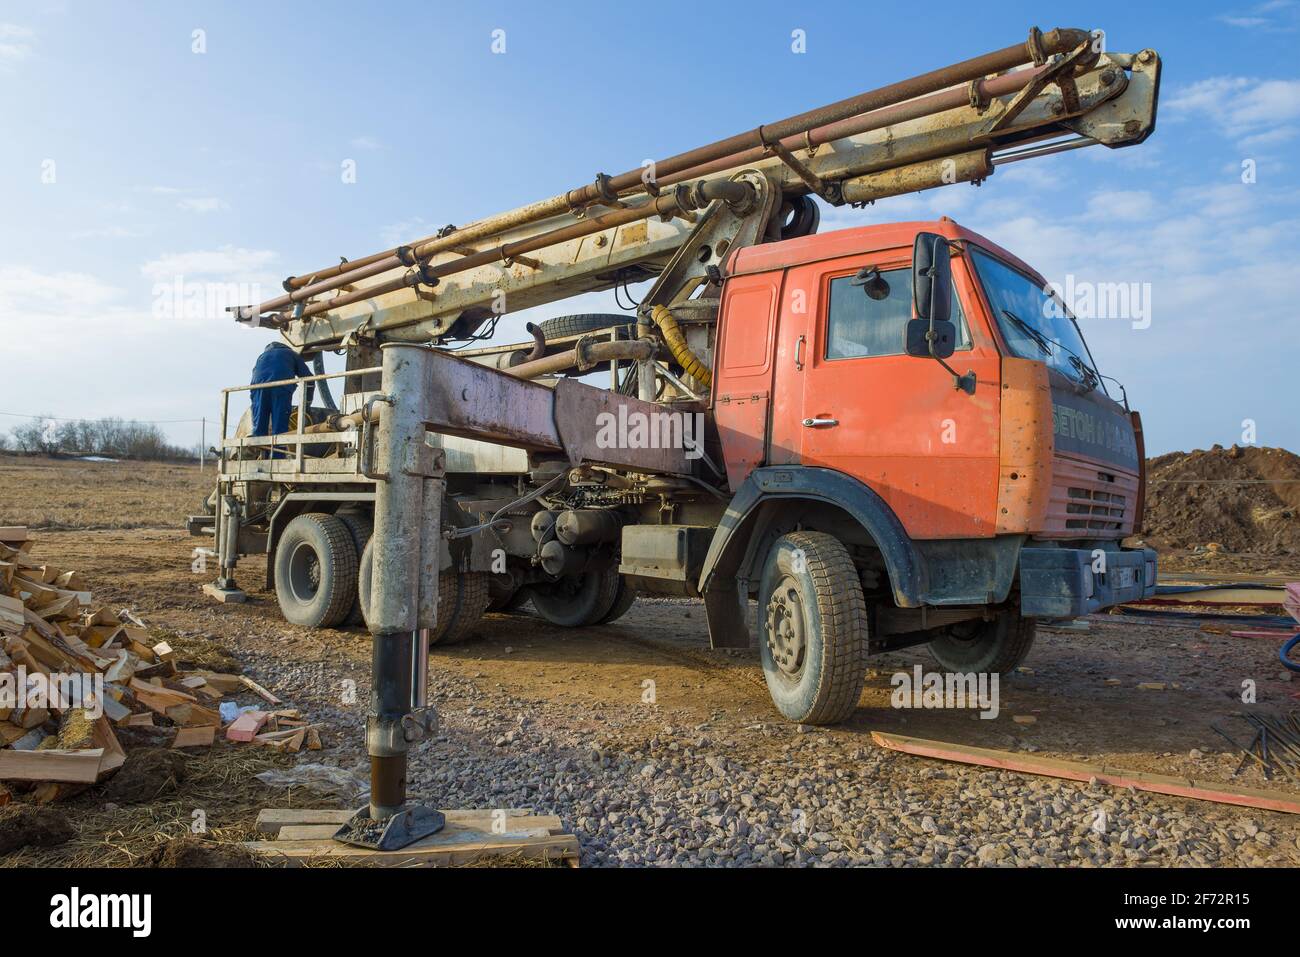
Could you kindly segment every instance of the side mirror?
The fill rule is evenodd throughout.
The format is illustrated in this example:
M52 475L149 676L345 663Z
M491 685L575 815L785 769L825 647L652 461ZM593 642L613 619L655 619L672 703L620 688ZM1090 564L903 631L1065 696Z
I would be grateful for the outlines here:
M950 321L931 321L924 319L911 319L906 325L905 352L911 356L947 359L954 354L956 342L956 326Z
M917 318L910 320L906 327L905 350L908 355L944 359L951 357L956 346L956 329L951 320L952 300L952 285L951 266L947 240L939 234L918 233L914 244L912 278L914 307Z
M952 275L948 243L946 239L938 234L922 232L917 235L914 243L912 279L915 314L920 319L947 322L951 320Z
M951 321L952 305L952 274L948 241L939 234L921 232L917 235L914 243L912 283L915 317L906 323L904 348L907 355L936 359L953 377L955 387L972 395L975 391L976 377L972 371L960 376L944 361L954 354L957 336L955 324Z

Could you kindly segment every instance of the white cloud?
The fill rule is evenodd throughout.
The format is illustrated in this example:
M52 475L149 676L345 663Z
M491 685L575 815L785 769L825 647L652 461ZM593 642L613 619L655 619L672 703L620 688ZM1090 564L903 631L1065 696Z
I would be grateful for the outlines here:
M99 227L93 227L74 231L70 236L75 239L122 239L139 238L147 234L147 231L118 225L110 225Z
M1155 200L1149 192L1132 190L1104 190L1093 194L1090 198L1085 216L1089 219L1130 222L1145 220L1154 217L1158 208Z
M383 149L383 144L373 136L363 135L354 138L350 141L350 145L355 149L367 150L371 151Z
M43 313L53 310L72 316L103 307L120 296L121 290L89 274L69 271L43 273L23 265L0 265L0 325L6 329L30 328L30 313Z
M247 283L264 281L270 274L269 269L279 258L275 251L250 249L226 245L216 249L164 254L143 264L141 271L145 277L156 282L168 282L179 276L190 278L205 277L226 282Z
M0 22L0 66L16 63L29 57L32 51L31 41L35 38L34 30L12 23Z
M1196 82L1175 92L1164 105L1165 110L1180 119L1203 117L1209 119L1222 134L1234 139L1245 136L1259 137L1300 119L1300 80L1262 80L1257 78L1237 76L1220 76Z
M228 209L228 205L225 201L215 197L190 197L180 200L177 204L177 208L183 211L199 213L201 214Z
M1217 20L1230 26L1247 30L1288 31L1294 28L1299 10L1294 0L1267 0L1243 11L1235 11L1217 16Z

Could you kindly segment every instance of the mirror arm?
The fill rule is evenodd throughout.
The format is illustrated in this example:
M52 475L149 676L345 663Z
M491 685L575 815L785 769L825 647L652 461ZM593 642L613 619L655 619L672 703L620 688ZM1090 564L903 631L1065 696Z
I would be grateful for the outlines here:
M964 375L959 374L942 358L934 353L933 332L927 335L931 358L935 359L953 378L955 388L963 391L972 396L975 392L977 379L974 371L970 370Z

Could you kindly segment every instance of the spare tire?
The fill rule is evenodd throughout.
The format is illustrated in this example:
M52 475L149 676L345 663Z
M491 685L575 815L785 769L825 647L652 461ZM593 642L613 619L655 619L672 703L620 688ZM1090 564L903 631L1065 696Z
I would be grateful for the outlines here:
M539 327L543 335L547 340L608 330L613 327L620 327L620 338L635 338L636 318L623 314L598 314L578 314L561 316L543 321Z

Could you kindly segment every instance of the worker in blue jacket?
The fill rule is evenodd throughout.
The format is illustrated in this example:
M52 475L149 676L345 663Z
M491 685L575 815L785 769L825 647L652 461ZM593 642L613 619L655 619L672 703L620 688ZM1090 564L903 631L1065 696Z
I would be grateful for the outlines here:
M288 432L290 414L296 389L293 384L268 388L251 390L252 436L262 436ZM254 385L309 376L314 374L301 357L283 342L275 341L266 346L255 363L250 384ZM311 404L315 383L308 382L304 384L306 406ZM273 452L271 457L281 457L282 453Z

